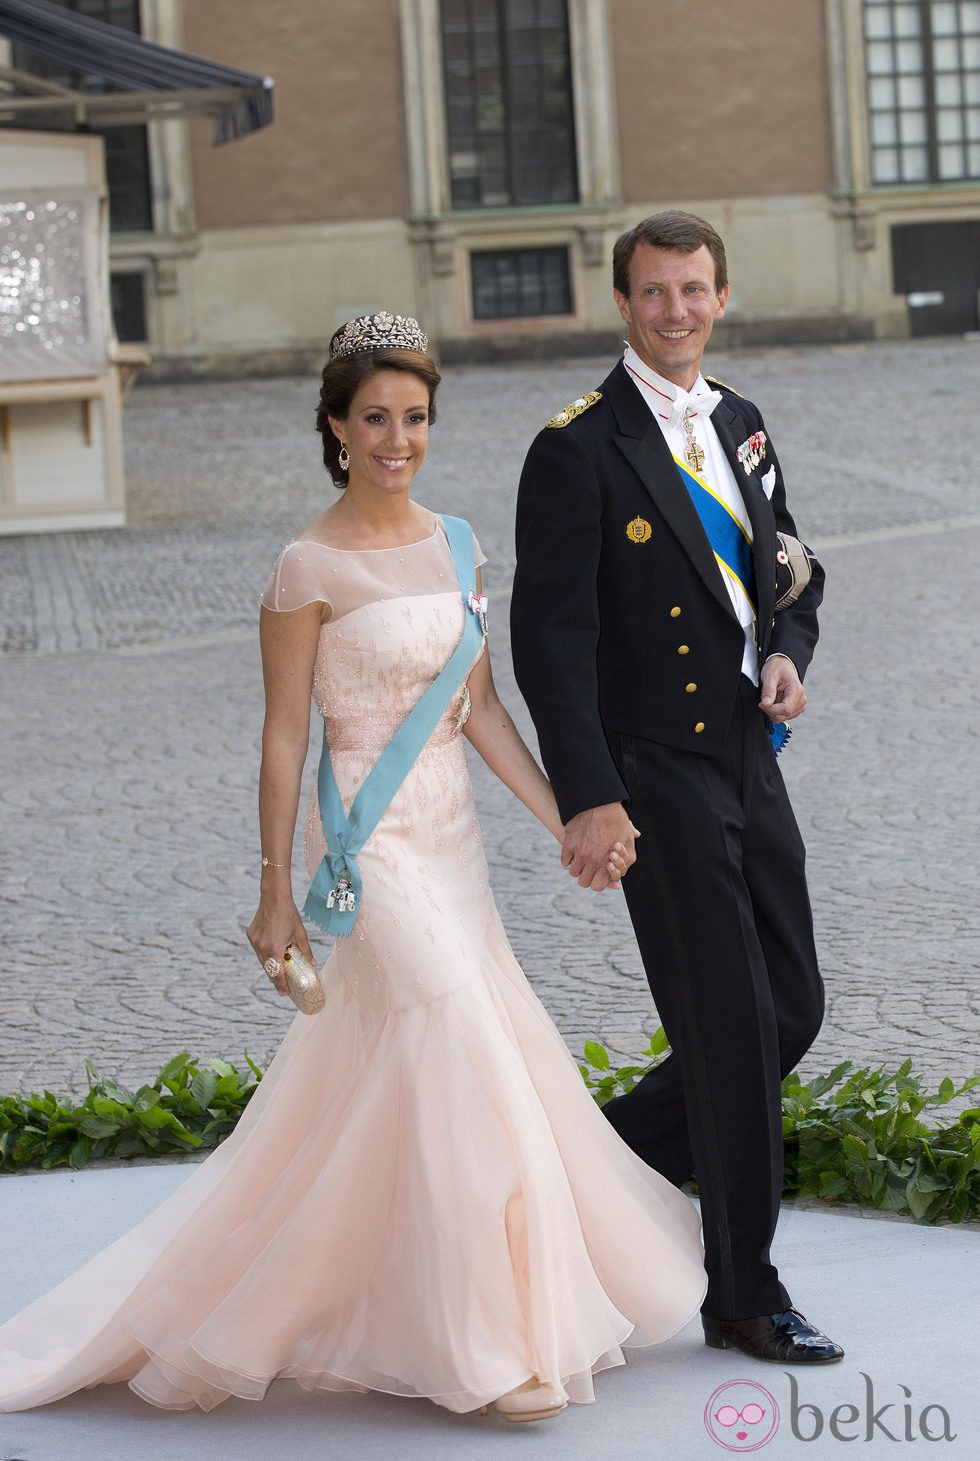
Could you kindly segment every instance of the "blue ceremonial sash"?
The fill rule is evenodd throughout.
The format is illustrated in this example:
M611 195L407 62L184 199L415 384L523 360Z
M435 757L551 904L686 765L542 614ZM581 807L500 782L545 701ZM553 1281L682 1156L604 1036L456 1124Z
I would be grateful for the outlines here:
M680 459L674 456L675 463L704 529L715 557L722 569L741 586L756 616L757 610L754 588L754 572L751 542L743 526L721 499ZM777 755L792 734L788 725L773 723L767 716L766 721L774 751Z
M743 526L721 499L675 455L674 460L707 536L714 555L723 569L740 584L755 613L754 574L751 542Z
M317 778L318 798L327 852L314 877L302 913L337 937L349 934L355 922L363 887L356 857L376 827L462 683L478 653L485 634L482 617L469 601L476 586L473 531L464 520L442 515L442 521L451 550L464 606L464 624L461 639L441 672L404 719L357 792L349 813L345 816L329 753L325 730Z

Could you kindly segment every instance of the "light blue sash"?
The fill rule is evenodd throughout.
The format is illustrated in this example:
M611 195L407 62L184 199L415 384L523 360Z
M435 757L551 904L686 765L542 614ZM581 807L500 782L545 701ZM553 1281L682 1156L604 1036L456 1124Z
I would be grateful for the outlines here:
M357 792L349 814L345 816L330 757L325 731L317 778L318 798L327 852L313 880L302 913L330 933L340 937L349 934L355 923L363 887L356 857L384 814L457 691L476 657L485 634L485 620L472 601L475 589L474 539L471 527L463 520L443 515L442 521L451 550L465 610L464 626L460 641L441 672L404 719Z

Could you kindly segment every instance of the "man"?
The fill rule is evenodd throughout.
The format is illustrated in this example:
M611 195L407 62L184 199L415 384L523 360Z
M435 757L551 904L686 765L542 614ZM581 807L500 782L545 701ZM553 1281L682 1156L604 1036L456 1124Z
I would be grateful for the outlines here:
M601 386L556 415L531 445L520 483L512 625L513 660L566 825L562 862L583 886L605 887L607 850L618 840L635 860L622 883L652 993L673 1049L665 1063L606 1109L612 1124L636 1153L678 1185L696 1176L702 1209L708 1289L702 1312L706 1343L783 1363L838 1361L844 1352L793 1309L769 1256L783 1182L780 1083L812 1043L822 1019L823 999L804 873L804 850L775 758L772 732L805 710L802 680L815 644L824 573L814 561L811 582L792 606L776 613L777 531L795 535L780 467L756 406L700 374L702 355L730 294L724 245L714 228L696 216L672 210L647 219L619 238L614 251L614 296L627 328L627 352Z

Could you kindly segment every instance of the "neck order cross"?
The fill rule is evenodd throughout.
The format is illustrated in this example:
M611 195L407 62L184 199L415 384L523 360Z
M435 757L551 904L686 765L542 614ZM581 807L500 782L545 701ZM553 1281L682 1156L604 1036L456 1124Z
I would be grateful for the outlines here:
M684 456L687 463L694 472L702 473L705 461L705 455L694 435L692 417L694 413L687 409L682 419L682 424L686 440Z

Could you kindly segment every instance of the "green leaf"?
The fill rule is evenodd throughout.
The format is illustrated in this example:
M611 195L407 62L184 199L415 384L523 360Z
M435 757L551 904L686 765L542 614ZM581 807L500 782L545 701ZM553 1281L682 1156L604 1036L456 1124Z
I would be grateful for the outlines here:
M931 1194L923 1192L911 1181L906 1190L906 1198L909 1210L917 1220L923 1220L934 1200Z
M87 1115L82 1118L79 1124L79 1130L85 1137L94 1138L100 1138L115 1134L121 1127L120 1121L94 1115Z
M89 1138L83 1135L76 1142L71 1149L67 1164L74 1170L81 1170L86 1164L91 1154L93 1144Z
M605 1048L598 1042L594 1040L586 1040L584 1047L584 1056L591 1066L599 1070L606 1071L610 1070L610 1060Z
M808 1086L814 1097L818 1098L840 1082L848 1073L854 1069L853 1063L849 1061L844 1061L834 1068L828 1075L814 1079Z
M206 1066L220 1077L223 1076L233 1076L237 1074L232 1066L227 1062L218 1058L212 1058L205 1062Z
M644 1053L652 1057L666 1054L670 1049L669 1040L662 1025L657 1028L650 1040L647 1049Z
M190 1055L186 1052L181 1052L164 1065L158 1074L156 1083L174 1091L187 1084L189 1079L188 1072L188 1067L193 1064Z
M261 1081L263 1074L260 1068L252 1060L246 1048L244 1051L244 1058L247 1064L255 1076L257 1081Z
M170 1131L194 1145L200 1145L199 1138L186 1128L173 1113L160 1106L154 1107L137 1112L137 1119L141 1127L148 1132Z
M850 1191L850 1184L847 1178L833 1173L821 1174L819 1190L819 1196L826 1198L843 1196Z
M190 1084L190 1092L202 1109L208 1109L211 1105L217 1089L218 1082L213 1072L208 1069L198 1070Z

